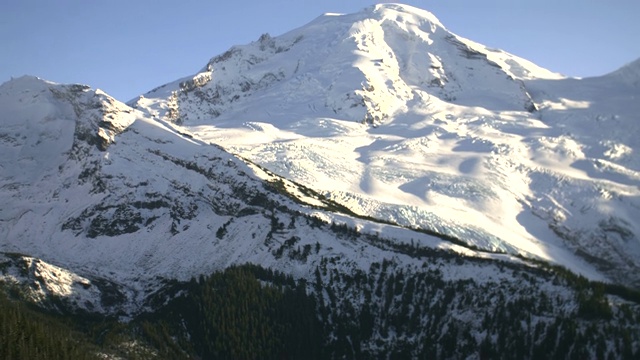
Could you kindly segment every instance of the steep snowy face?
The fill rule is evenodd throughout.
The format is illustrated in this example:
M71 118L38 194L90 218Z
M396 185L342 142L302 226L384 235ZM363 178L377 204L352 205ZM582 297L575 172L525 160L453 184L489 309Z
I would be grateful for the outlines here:
M57 224L47 223L47 215L52 209L52 204L59 204L62 218L66 213L76 211L76 207L64 205L70 200L65 195L79 201L78 206L88 200L83 194L105 191L103 180L94 175L101 166L101 153L107 150L114 141L116 135L126 130L135 119L135 111L98 90L92 90L83 85L57 85L32 77L23 77L3 84L0 88L1 127L0 134L0 150L3 155L0 161L2 172L0 179L0 197L5 205L0 210L0 235L5 245L22 238L32 244L42 242L41 237L48 238L48 233L39 234L36 229L55 228Z
M98 90L93 90L83 85L58 85L33 77L23 77L0 85L0 150L3 155L0 161L2 172L0 179L0 199L5 204L0 211L0 234L3 250L31 252L36 249L41 256L45 248L64 254L69 248L56 249L54 237L60 238L61 224L65 219L89 204L102 198L108 193L107 179L102 177L101 169L117 136L126 131L141 114ZM75 254L69 253L64 255L73 258Z

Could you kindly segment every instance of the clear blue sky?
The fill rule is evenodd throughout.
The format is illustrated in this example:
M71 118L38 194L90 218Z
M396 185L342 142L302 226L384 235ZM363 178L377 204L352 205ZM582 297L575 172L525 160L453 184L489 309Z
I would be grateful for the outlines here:
M352 13L370 5L373 1L347 0L198 1L194 0L1 0L0 5L0 83L27 73L60 83L84 83L103 90L121 100L126 101L157 86L197 72L210 58L223 52L233 45L250 43L266 32L275 36L303 25L325 12ZM640 0L406 0L404 3L432 11L450 31L489 46L503 49L552 70L571 76L591 76L604 74L640 57Z

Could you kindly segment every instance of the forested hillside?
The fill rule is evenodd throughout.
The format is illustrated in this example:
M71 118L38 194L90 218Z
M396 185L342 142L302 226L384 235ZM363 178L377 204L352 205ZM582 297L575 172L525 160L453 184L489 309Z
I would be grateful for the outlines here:
M165 359L247 359L406 358L567 359L635 359L640 353L640 293L625 288L589 281L558 268L532 268L504 262L492 262L433 252L422 254L423 266L415 267L388 260L373 264L368 272L359 271L349 274L337 270L340 259L326 259L317 267L315 282L297 281L289 276L253 265L234 267L184 283L174 282L149 300L148 306L156 308L156 312L140 314L125 324L109 317L45 314L2 296L1 327L2 355L11 359L93 358L102 353L134 358ZM454 272L470 271L502 275L481 281L454 277ZM437 269L444 264L455 271L447 273Z

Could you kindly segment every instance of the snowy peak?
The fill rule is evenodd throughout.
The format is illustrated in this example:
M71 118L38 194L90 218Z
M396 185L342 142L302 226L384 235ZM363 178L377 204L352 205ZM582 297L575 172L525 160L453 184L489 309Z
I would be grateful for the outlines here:
M395 18L408 16L414 19L413 23L420 23L427 21L433 25L443 28L445 28L436 17L435 15L428 11L419 8L404 4L396 3L386 3L382 4L377 4L372 7L374 13L381 14L382 17L391 19Z
M192 125L227 121L264 120L265 116L285 120L292 117L302 104L313 112L323 116L334 116L351 121L379 124L399 113L407 112L411 106L424 105L434 99L456 105L482 107L492 110L534 111L535 107L521 80L539 76L552 78L557 76L513 55L490 49L451 33L429 12L408 6L396 4L380 4L351 15L324 15L304 26L278 37L265 34L251 44L233 47L225 53L212 58L198 74L155 89L131 104L168 121ZM255 105L255 98L267 99L264 104ZM261 107L261 112L255 113L246 109Z
M64 248L57 249L54 240L55 234L61 231L61 225L78 210L86 206L108 190L108 181L102 177L101 170L110 154L109 150L116 140L141 114L121 103L99 90L94 90L84 85L61 85L44 81L34 77L24 77L7 82L0 87L0 151L3 155L1 159L0 198L3 203L12 205L0 208L0 235L4 246L17 251L42 253L42 239L47 239L45 249L52 245L51 254L65 252Z
M361 13L363 17L380 22L389 22L398 24L407 32L414 32L418 29L422 32L434 33L437 31L446 31L444 25L439 21L435 15L426 10L407 5L395 3L386 3L384 4L378 4L365 9Z

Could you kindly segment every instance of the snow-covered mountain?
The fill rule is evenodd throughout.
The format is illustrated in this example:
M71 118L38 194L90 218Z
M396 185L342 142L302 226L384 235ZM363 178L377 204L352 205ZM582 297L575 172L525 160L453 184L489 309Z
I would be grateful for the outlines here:
M585 79L565 78L503 51L488 48L449 32L431 13L407 6L385 3L351 15L326 14L307 25L275 38L265 34L255 43L236 47L212 59L198 74L160 87L124 105L101 91L80 85L58 85L32 77L17 78L0 86L2 168L0 221L1 251L27 254L88 274L107 276L134 287L126 291L133 298L146 292L155 277L185 279L236 263L253 262L308 277L312 268L281 260L283 250L317 248L310 264L325 256L341 256L365 270L370 262L394 255L372 245L346 245L317 226L317 222L342 224L404 244L451 249L467 254L491 256L458 246L465 243L475 249L540 259L561 265L589 277L638 286L640 183L637 131L640 62L636 61L607 76ZM414 232L391 224L424 230L429 234Z
M328 358L482 358L505 352L520 358L591 358L618 357L636 358L640 351L640 259L640 186L639 131L640 59L608 75L586 79L566 78L503 51L491 49L449 32L431 13L404 5L384 3L350 15L328 14L277 38L266 34L254 43L235 47L211 60L197 74L157 88L125 104L90 86L55 84L29 75L0 84L0 296L7 292L62 313L77 313L129 321L130 337L116 329L118 348L101 347L112 354L129 354L139 339L156 358L221 357L225 334L211 331L229 323L216 321L218 305L244 312L252 309L246 301L259 301L260 288L282 302L286 317L270 311L271 316L295 322L308 331L314 318L323 334L311 333ZM240 307L218 292L217 283L239 287ZM101 345L109 329L100 324L95 345ZM277 344L284 336L264 333L266 344ZM251 262L260 266L232 268L228 273L211 273ZM252 283L256 293L242 297Z
M638 156L639 104L638 60L609 75L587 79L566 78L504 51L492 49L451 33L429 12L400 4L381 4L350 15L327 14L298 29L274 38L266 34L251 44L234 47L210 60L196 75L163 85L129 102L135 109L164 121L202 141L213 142L280 175L321 192L324 196L362 215L454 236L482 249L523 255L579 269L585 261L597 267L608 279L640 287L640 161Z
M3 155L0 165L2 172L0 199L4 205L0 211L1 252L9 253L0 262L4 280L11 283L34 282L32 298L42 298L52 294L77 303L77 293L68 289L74 287L84 289L83 284L96 284L90 299L85 299L91 309L109 311L136 311L146 296L164 286L164 279L182 280L223 269L233 264L254 263L284 271L300 278L311 278L321 258L338 258L345 271L369 269L370 263L401 255L393 247L409 245L452 250L464 254L507 259L511 257L477 252L432 235L351 216L350 211L310 189L282 178L258 166L229 154L216 145L203 142L166 121L148 117L101 92L82 85L58 85L33 77L21 77L0 86L0 107L3 111L0 144ZM96 301L106 280L113 285L107 289L119 302L108 307ZM346 239L335 235L348 229L358 229ZM358 233L363 233L361 241L352 241ZM393 246L379 244L393 238ZM417 261L405 256L408 263Z

